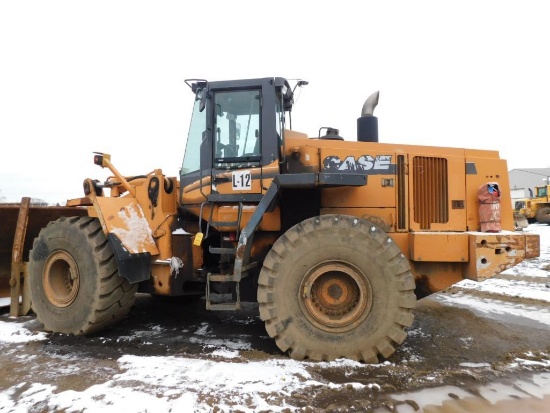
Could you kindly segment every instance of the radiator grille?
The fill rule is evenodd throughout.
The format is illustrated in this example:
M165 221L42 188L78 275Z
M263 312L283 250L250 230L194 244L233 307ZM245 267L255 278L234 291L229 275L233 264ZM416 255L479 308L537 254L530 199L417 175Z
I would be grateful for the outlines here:
M448 206L448 183L447 160L443 158L427 157L414 157L413 162L413 175L414 219L416 223L420 224L420 229L430 229L431 223L444 223L448 222L449 215Z

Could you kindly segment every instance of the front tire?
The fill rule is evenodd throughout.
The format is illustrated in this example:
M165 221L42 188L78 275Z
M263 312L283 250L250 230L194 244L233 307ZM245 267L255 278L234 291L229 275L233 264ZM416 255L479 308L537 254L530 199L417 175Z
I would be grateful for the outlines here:
M113 325L121 320L129 311L134 303L137 284L132 285L124 278L119 275L116 261L111 247L97 219L88 217L63 217L47 225L35 240L30 254L29 271L32 307L39 320L47 331L79 335L97 332Z
M261 319L265 321L266 330L282 351L288 351L293 359L331 360L345 358L372 363L379 362L379 356L386 358L393 354L396 346L402 343L406 337L405 327L412 325L416 298L414 294L415 282L407 259L386 233L366 220L344 215L324 215L305 220L291 228L276 241L265 260L259 279L258 299Z

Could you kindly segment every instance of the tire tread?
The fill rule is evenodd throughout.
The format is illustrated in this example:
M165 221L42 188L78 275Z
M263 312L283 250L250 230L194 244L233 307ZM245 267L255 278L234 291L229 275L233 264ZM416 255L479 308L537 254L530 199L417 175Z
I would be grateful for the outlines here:
M407 335L405 328L412 325L414 318L412 311L416 304L415 283L408 261L397 246L386 233L370 222L358 218L342 215L324 215L303 221L285 232L273 246L263 263L263 267L259 277L258 297L260 317L265 323L266 330L283 352L288 352L292 358L299 360L307 358L315 360L332 360L336 358L343 357L368 363L378 363L380 356L387 358L395 352L395 346L403 343ZM394 315L393 323L386 333L371 347L349 349L345 351L336 350L326 353L304 347L287 323L282 322L278 313L275 292L280 271L285 268L283 264L292 250L300 247L309 234L318 231L330 232L333 228L338 228L334 236L343 238L366 239L372 253L381 256L387 263L387 270L395 279L397 308ZM348 233L340 230L348 227Z

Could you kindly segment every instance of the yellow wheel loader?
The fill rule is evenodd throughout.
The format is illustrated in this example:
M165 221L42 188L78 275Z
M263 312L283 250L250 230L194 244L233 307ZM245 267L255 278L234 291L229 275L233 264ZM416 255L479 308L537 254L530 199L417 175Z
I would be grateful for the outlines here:
M48 331L86 335L111 326L129 313L137 292L166 296L202 295L209 310L239 311L242 301L256 301L267 331L281 350L295 359L330 360L342 357L371 363L389 357L406 338L416 300L444 289L464 279L481 281L540 253L539 235L514 232L507 166L496 151L381 143L378 138L378 121L373 113L378 101L378 92L368 97L357 120L357 137L342 139L337 129L321 124L318 136L311 137L291 129L294 90L308 83L300 80L293 87L282 77L228 81L186 80L196 97L180 177L166 177L160 169L138 176L123 175L114 167L109 154L95 153L93 162L113 173L105 182L89 179L84 180L84 197L69 200L66 207L52 210L49 223L43 212L23 211L21 222L44 215L24 230L19 221L3 246L2 280L12 297L12 313L17 315L32 309ZM489 211L502 230L481 233L478 188L497 182L503 199ZM220 292L234 300L220 303L213 299ZM17 235L27 236L22 244Z
M544 185L546 186L534 187L535 192L533 197L521 199L515 202L515 209L514 213L519 217L518 221L525 223L525 227L529 223L533 223L550 224L550 185Z

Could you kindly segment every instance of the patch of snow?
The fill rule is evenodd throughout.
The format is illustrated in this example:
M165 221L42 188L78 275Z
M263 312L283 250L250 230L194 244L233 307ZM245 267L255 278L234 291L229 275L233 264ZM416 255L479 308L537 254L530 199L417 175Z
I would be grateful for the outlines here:
M464 280L456 284L456 286L466 289L476 290L484 292L506 295L513 297L526 298L550 302L550 289L543 284L534 282L528 282L516 280L511 280L492 278L478 283L470 280Z
M239 352L238 351L222 349L218 349L211 353L212 356L214 356L227 359L233 359L238 357L239 356Z
M537 374L530 380L518 380L512 384L491 383L483 386L479 386L476 390L482 400L492 405L503 400L510 400L525 399L533 397L540 399L546 396L550 395L550 375L546 374ZM391 396L394 400L404 402L408 400L416 402L420 409L415 411L419 412L424 411L433 411L430 409L423 410L429 406L442 406L449 401L459 399L473 399L472 392L453 386L443 386L418 391L396 394ZM395 411L398 413L403 413L408 412L409 404L398 405Z
M177 235L192 235L192 234L187 232L183 229L182 228L178 228L172 232L172 234Z
M547 311L541 311L541 308L536 306L521 305L516 303L509 303L504 301L491 299L482 299L462 294L446 295L433 295L433 299L445 304L459 306L483 313L487 316L496 315L511 315L525 318L545 324L550 325L550 313Z
M39 341L47 339L47 334L43 332L33 332L25 328L24 324L7 322L0 321L0 342L11 343L21 343L33 341Z
M488 363L477 363L466 362L458 364L462 367L471 368L481 368L490 367L492 366Z
M190 337L189 342L196 344L201 344L205 348L214 348L214 349L227 347L232 350L249 350L252 348L251 343L243 341L229 340L225 339L207 338L202 338Z

